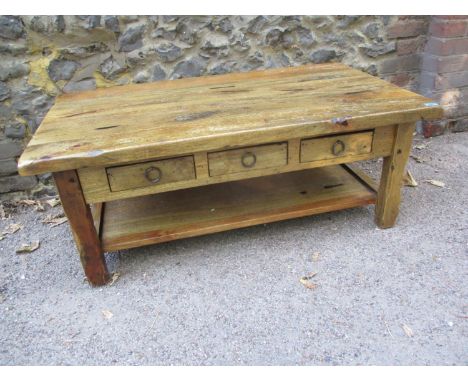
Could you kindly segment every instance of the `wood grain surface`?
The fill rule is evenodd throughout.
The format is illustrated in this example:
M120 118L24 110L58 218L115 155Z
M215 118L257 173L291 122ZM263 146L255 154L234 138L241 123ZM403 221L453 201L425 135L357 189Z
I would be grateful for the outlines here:
M337 165L314 169L200 187L105 203L102 237L102 244L105 251L109 251L156 243L270 222L370 204L375 202L376 193L358 177L354 176L350 169Z
M360 71L339 63L331 63L276 69L122 86L59 96L33 137L19 161L19 174L27 175L88 167L106 166L204 151L219 150L240 146L278 142L302 137L367 129L385 125L416 121L422 118L433 119L442 117L442 109L426 98Z
M395 135L396 126L384 126L375 129L373 136L372 149L369 153L358 154L348 153L327 159L316 160L308 162L300 162L300 140L294 138L288 142L288 160L286 165L257 169L255 166L246 171L230 173L211 177L208 170L207 152L195 153L196 179L172 183L148 185L149 186L111 192L105 168L85 168L78 170L83 192L88 203L94 203L170 191L177 189L181 189L256 177L306 169L370 159L377 157L384 157L391 154ZM320 139L328 139L327 135Z

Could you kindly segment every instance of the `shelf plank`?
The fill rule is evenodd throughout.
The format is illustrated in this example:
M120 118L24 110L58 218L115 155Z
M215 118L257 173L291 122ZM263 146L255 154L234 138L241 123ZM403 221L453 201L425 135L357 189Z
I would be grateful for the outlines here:
M104 251L110 251L157 243L244 227L376 203L376 194L371 187L356 178L350 171L338 165L319 168L193 188L105 203L102 231L102 243Z

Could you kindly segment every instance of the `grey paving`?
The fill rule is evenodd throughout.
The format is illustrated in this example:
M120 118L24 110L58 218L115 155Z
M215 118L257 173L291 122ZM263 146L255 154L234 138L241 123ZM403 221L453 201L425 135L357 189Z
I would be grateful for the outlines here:
M25 228L0 240L0 365L111 365L115 364L266 365L467 365L467 259L468 133L459 133L417 142L427 144L427 148L412 151L425 162L410 161L409 167L420 185L415 188L404 187L402 209L396 228L377 230L373 222L373 207L360 208L233 231L109 254L108 259L112 270L122 274L114 285L94 289L85 284L70 232L66 224L51 229L41 222L45 214L59 212L59 207L39 213L31 207L18 207L7 220L0 220L0 232L13 223L21 223ZM20 243L40 239L41 245L37 251L23 255L14 254ZM318 272L313 281L319 286L312 290L304 287L298 280L311 272ZM447 188L439 188L424 182L427 178L445 182ZM363 166L375 174L377 162ZM408 337L402 325L410 327L414 336ZM112 312L112 318L106 318L102 311Z

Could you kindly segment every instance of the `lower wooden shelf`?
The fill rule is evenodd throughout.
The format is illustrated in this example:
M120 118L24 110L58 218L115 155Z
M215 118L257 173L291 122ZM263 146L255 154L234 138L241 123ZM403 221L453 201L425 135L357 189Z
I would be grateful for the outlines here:
M271 222L376 203L375 187L363 173L358 175L345 165L336 165L306 170L174 191L153 195L108 202L104 204L100 235L104 252L146 245Z

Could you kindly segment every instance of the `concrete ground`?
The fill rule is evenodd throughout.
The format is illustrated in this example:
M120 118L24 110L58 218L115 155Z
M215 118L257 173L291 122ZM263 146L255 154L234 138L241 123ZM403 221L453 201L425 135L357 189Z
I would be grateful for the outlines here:
M401 212L396 227L386 230L376 229L373 220L374 206L331 213L114 253L107 255L111 270L122 273L114 285L93 289L85 282L69 228L66 223L52 228L43 223L44 216L60 212L60 206L39 213L32 207L3 208L12 215L0 221L0 233L16 222L25 227L0 241L0 365L147 365L227 365L466 365L468 360L467 322L468 184L468 133L458 133L427 140L418 139L413 154L422 164L410 158L409 168L419 184L416 188L404 187ZM14 252L21 244L40 240L40 249L20 256ZM315 289L307 289L299 280L312 272L318 273L311 281L318 285ZM445 189L424 181L430 179L445 182ZM376 175L376 163L368 163L363 166Z

